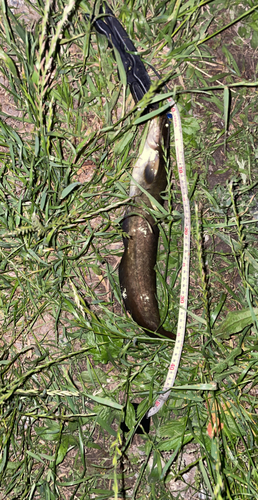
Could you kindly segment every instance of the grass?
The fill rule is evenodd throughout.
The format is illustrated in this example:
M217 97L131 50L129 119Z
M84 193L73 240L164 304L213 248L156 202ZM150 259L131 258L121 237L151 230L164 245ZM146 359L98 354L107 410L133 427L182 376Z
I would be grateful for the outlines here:
M256 499L258 490L257 459L257 260L257 91L255 58L258 42L256 4L250 0L245 6L238 0L229 3L221 0L180 2L118 1L111 6L142 53L143 61L154 65L175 95L181 113L192 214L191 271L187 333L176 384L165 407L152 419L150 435L143 435L136 448L132 442L136 420L131 402L141 401L138 417L144 414L163 385L173 349L173 342L148 338L124 312L120 295L117 267L123 251L121 221L128 196L131 168L139 150L144 125L138 126L140 116L122 79L118 79L115 61L105 39L95 34L84 14L93 12L93 1L24 2L31 13L25 16L2 1L0 15L1 102L0 117L0 291L1 346L0 499L85 499L94 498L173 499ZM161 317L165 319L165 328L175 331L177 324L182 254L182 205L171 129L171 162L164 211L153 212L162 230L157 269ZM130 432L124 436L119 426L124 417Z

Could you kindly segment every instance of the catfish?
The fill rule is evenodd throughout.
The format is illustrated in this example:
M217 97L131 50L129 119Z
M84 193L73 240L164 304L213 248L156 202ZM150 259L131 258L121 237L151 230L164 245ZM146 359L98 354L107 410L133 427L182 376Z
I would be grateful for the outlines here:
M154 219L146 207L155 208L155 200L163 204L161 194L165 189L167 184L164 151L168 150L169 138L169 122L166 115L156 117L150 121L147 137L142 153L137 160L133 170L130 188L130 195L134 200L136 206L128 208L122 222L122 229L125 234L123 241L125 249L119 267L119 278L122 296L126 309L132 317L145 331L150 337L158 337L157 333L174 340L177 335L164 329L161 324L157 298L155 267L156 263L159 235L159 229ZM142 191L141 187L155 199L152 200Z

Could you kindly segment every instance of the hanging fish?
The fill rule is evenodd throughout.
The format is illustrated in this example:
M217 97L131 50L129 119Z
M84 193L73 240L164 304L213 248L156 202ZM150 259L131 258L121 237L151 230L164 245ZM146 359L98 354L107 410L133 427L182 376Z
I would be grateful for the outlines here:
M144 207L152 207L150 200L146 194L142 192L138 185L145 189L155 200L162 204L161 192L165 190L167 184L164 153L168 148L169 142L169 123L167 117L163 115L150 121L147 137L143 150L134 167L130 189L130 195L138 206L127 208L122 224L123 231L129 236L123 238L125 250L119 268L119 276L121 291L125 306L139 326L143 327L149 336L158 337L154 332L175 340L175 334L165 331L161 324L157 299L155 268L157 255L159 233L159 229L150 213ZM135 102L139 101L149 89L151 84L150 79L134 45L106 2L100 8L100 14L107 14L96 20L94 24L98 32L105 35L108 39L110 47L114 46L119 52L127 76L127 80Z

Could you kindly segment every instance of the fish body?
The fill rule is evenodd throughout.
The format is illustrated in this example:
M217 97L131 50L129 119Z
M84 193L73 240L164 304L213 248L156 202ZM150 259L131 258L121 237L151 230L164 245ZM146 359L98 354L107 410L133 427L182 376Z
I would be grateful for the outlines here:
M130 207L126 212L122 224L123 231L129 236L123 238L125 250L119 268L119 278L122 295L126 308L136 322L145 330L148 335L156 337L155 332L175 340L175 335L165 330L160 324L160 318L156 292L156 274L155 269L157 254L159 234L159 230L153 218L144 206L155 208L153 203L138 185L144 188L157 202L162 203L161 193L166 187L166 174L164 152L169 142L169 123L165 115L159 117L155 117L150 123L147 138L142 153L137 160L133 170L132 179L130 187L130 196L134 197L138 207Z

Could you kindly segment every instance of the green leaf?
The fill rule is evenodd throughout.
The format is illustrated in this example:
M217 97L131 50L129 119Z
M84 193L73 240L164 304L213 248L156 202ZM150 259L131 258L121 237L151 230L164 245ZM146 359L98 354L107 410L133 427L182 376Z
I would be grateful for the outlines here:
M65 188L62 192L60 197L61 201L63 199L71 193L77 186L81 186L81 182L77 182L79 181L72 183Z
M222 335L220 334L232 335L242 331L245 327L253 324L252 316L249 308L238 311L233 311L228 313L227 317L221 324L221 325L214 330L214 335ZM256 317L258 318L258 308L253 308Z
M117 436L117 432L103 419L101 417L97 417L97 423L106 431L111 435L115 437Z
M226 298L226 294L224 293L222 293L220 297L220 300L215 309L211 312L210 317L211 326L212 328L225 302Z
M133 138L135 134L135 131L133 130L128 132L121 138L121 140L116 142L114 148L114 153L119 155L120 154L123 152L128 144Z
M200 130L200 126L198 121L196 118L192 117L184 117L183 121L182 119L182 124L183 132L189 136L194 135Z
M257 31L253 31L252 38L250 42L250 44L253 50L256 50L258 46L258 33Z
M49 424L50 425L41 427L35 426L34 428L38 436L42 439L48 441L55 441L59 439L60 430L60 426L58 422L49 422Z
M127 78L125 69L123 64L121 58L119 51L114 47L113 47L116 60L118 67L120 80L125 88L127 84Z
M56 465L59 465L64 459L67 454L69 446L71 446L78 445L78 444L75 438L71 435L64 435L62 437L60 445L58 449L58 453L56 463Z
M229 356L227 356L227 358L220 362L216 364L214 368L212 370L213 373L219 373L217 374L224 372L228 367L236 365L235 364L235 359L242 354L242 350L240 347L236 347L238 348L233 349Z
M10 72L11 72L14 77L18 77L18 74L15 63L14 62L11 57L9 57L0 47L0 60L2 60L8 68Z
M223 45L222 50L224 53L226 57L229 64L233 64L232 65L234 69L234 70L239 77L241 77L241 73L236 62L236 61L230 51L229 51L225 45Z
M110 408L121 410L123 407L123 405L121 405L107 398L102 398L97 396L89 395L91 394L86 394L87 398L88 397L97 403L98 403L105 406L112 407Z
M182 417L175 421L166 423L161 426L158 430L158 435L161 437L171 437L175 438L180 437L184 433L187 421L187 417Z
M170 452L176 448L186 444L191 441L193 437L191 433L188 432L183 435L181 435L172 439L165 440L160 442L157 446L157 448L161 451L170 451Z
M127 401L126 410L126 414L125 423L127 426L130 431L136 424L135 411L134 406L129 402L131 401Z
M166 112L171 106L168 102L167 104L158 109L151 112L138 118L134 121L134 125L138 125L147 121L157 116Z

